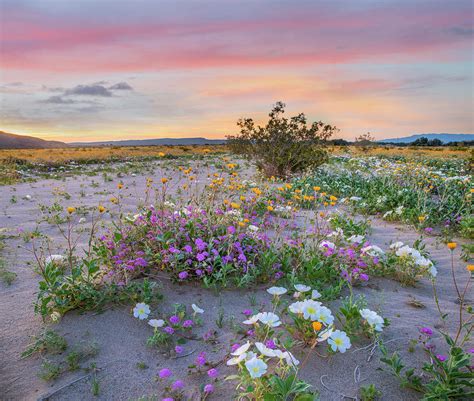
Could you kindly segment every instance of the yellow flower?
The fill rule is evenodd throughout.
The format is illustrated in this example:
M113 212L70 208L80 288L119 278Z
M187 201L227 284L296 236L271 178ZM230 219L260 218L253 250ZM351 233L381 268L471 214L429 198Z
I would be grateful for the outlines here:
M245 196L240 196L240 199L243 203L246 199Z
M328 202L324 202L323 205L326 207L329 205Z
M321 188L319 186L315 186L314 185L313 190L316 192L320 191Z
M337 201L337 197L336 197L332 195L330 196L330 200L334 202L335 201Z
M277 190L282 192L283 191L286 189L283 187L278 187Z
M269 205L268 207L267 205L267 210L270 212L274 210L273 206Z
M118 203L118 199L114 197L112 197L111 199L110 197L110 202L115 204Z
M74 213L76 210L76 208L71 206L67 207L67 212L70 214Z
M231 207L234 209L240 209L240 204L239 204L235 202L231 202Z
M427 217L422 215L418 217L419 222L422 223L425 221L426 218Z
M244 223L248 223L251 221L247 218L246 218L244 219L243 220Z
M314 331L318 331L321 330L322 326L323 325L319 322L317 321L313 321L315 322L312 322L312 327Z
M117 186L118 189L122 189L123 188L123 184L121 183L120 182Z
M471 188L470 191L470 193L474 193L474 188Z
M240 227L245 227L245 223L244 222L240 222L238 223Z
M102 213L106 211L106 209L103 205L99 205L98 208L99 213Z
M449 242L447 245L450 250L452 250L456 249L457 245L457 243L453 242Z
M469 272L474 272L474 265L467 265L466 268Z
M164 152L160 152L158 153L159 157L164 157L165 155L165 153Z
M162 184L166 184L168 181L168 179L164 177L162 178L161 179Z

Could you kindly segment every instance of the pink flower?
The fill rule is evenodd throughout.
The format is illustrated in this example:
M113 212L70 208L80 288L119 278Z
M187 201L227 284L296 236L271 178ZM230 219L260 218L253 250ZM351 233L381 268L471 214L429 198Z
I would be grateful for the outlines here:
M209 377L214 378L218 376L218 370L214 368L213 368L209 370L208 371L207 373Z
M206 393L212 393L214 390L214 386L211 384L207 384L206 386L205 384L204 391Z

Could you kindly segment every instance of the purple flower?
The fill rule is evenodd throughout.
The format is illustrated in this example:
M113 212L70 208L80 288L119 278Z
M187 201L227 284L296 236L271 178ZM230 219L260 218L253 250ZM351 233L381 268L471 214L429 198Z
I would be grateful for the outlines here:
M267 340L265 343L266 346L271 349L275 349L276 347L276 345L273 340L269 339L271 340Z
M235 227L231 225L231 227L230 225L227 229L228 234L232 234L231 235L235 233L236 231Z
M176 380L172 385L172 389L175 390L182 389L184 386L184 382L181 380Z
M439 354L437 356L436 354L436 358L441 362L444 362L447 358L446 356Z
M424 334L428 336L432 336L433 334L433 330L432 332L431 328L427 327L424 327L420 329L420 331L423 335Z
M195 240L195 244L198 250L201 252L205 250L207 245L202 239L199 238Z
M164 328L164 330L167 334L171 334L170 335L174 333L174 329L172 327L168 326Z
M218 375L218 370L214 368L211 368L207 373L210 378L216 378Z
M180 253L180 250L174 247L175 246L170 246L169 248L169 252L172 253Z
M175 352L178 354L182 353L184 349L183 348L182 346L176 345L175 348Z
M176 325L180 322L180 318L178 316L174 315L170 317L169 320L172 324Z
M249 316L253 314L252 310L248 309L246 309L242 312L245 316Z
M207 384L206 386L205 384L204 391L206 393L212 393L214 390L214 386L211 384Z
M203 253L198 253L196 256L197 260L200 262L204 261L206 258L204 251Z
M191 245L187 245L185 246L184 246L183 250L188 253L192 253L192 247Z
M369 280L369 276L367 274L363 273L359 275L359 279L363 281L367 281Z
M179 279L183 280L187 278L188 277L188 273L187 271L183 271L178 274Z
M240 344L236 343L232 345L231 348L231 352L233 352L237 350L240 346Z
M434 230L433 229L432 227L427 227L423 230L425 230L425 232L429 234L430 233Z
M171 370L167 368L164 368L159 371L159 377L163 379L163 378L167 378L171 376L172 374Z
M251 329L246 332L247 336L251 336L250 337L255 335L255 330Z
M185 328L189 328L193 326L194 324L195 323L191 320L185 320L183 323L183 327Z
M165 397L167 398L163 398L162 401L174 401L174 399L170 397Z
M206 362L206 354L205 352L201 352L198 356L196 360L197 365L199 366L203 366Z

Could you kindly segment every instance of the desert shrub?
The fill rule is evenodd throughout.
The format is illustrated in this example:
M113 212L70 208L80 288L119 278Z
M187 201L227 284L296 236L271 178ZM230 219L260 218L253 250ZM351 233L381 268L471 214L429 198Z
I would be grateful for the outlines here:
M302 113L289 118L283 117L285 104L278 101L269 114L270 119L265 126L256 126L252 118L241 119L236 123L240 128L240 135L227 137L229 147L234 152L245 156L255 161L258 169L262 171L267 177L273 176L283 178L310 168L314 168L324 163L327 159L327 154L322 145L333 133L337 131L336 127L320 122L314 122L308 127L306 116Z

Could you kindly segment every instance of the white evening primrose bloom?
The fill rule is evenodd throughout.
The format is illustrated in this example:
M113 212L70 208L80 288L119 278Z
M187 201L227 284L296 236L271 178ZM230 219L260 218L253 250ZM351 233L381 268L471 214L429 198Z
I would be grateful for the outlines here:
M349 242L353 244L357 243L360 244L363 242L365 237L362 235L353 235L347 239L348 241Z
M191 306L195 314L197 313L198 314L203 314L204 312L204 310L199 307L195 304L192 304Z
M244 344L237 349L235 351L230 354L234 356L239 356L247 352L250 347L250 343L248 340L247 343Z
M318 335L317 341L320 342L326 341L331 335L334 332L333 327L332 325L327 328L326 329L319 332Z
M268 366L264 361L255 357L245 362L245 365L249 373L252 378L258 378L265 374L267 370Z
M319 246L321 248L327 248L333 250L335 249L335 244L329 241L325 240L321 242Z
M261 313L257 313L259 314L254 315L248 319L244 321L243 320L243 324L252 325L257 323L260 319Z
M383 330L384 324L384 319L379 315L375 312L368 309L361 309L360 313L363 319L365 319L370 326L376 331L380 332Z
M404 247L404 243L400 241L396 241L398 242L393 243L390 245L390 249L398 249L402 247L403 245Z
M293 313L298 314L303 313L303 308L304 304L302 301L298 301L289 305L289 310Z
M152 319L150 320L149 320L148 324L154 328L156 328L163 327L165 323L164 320L160 319Z
M275 314L271 312L262 312L259 318L260 322L269 326L270 327L277 327L281 325L281 322L279 317Z
M247 355L248 354L244 353L242 354L234 357L228 360L226 363L229 366L236 365L240 363L241 362L246 359Z
M430 275L434 278L436 278L437 274L437 270L435 266L432 263L429 268Z
M275 351L273 349L269 348L264 344L260 342L256 342L255 345L259 352L263 355L269 357L275 357L276 355Z
M317 301L311 300L307 300L303 301L302 309L303 315L305 319L316 320L318 315L319 310L321 306L321 303Z
M288 351L287 351L283 353L283 356L289 366L296 368L299 364L300 362Z
M268 293L275 296L279 296L285 294L287 291L287 289L283 287L275 287L275 286L268 289L267 290Z
M260 228L254 225L250 225L249 224L248 229L253 232L257 232L259 229Z
M45 264L48 264L56 262L56 263L60 263L64 261L65 259L66 258L62 255L55 254L48 256L45 260Z
M311 290L311 287L303 284L295 284L294 286L297 291L301 293L304 293Z
M413 250L409 246L405 245L398 248L397 249L395 253L397 257L407 257L411 255Z
M352 346L349 338L345 332L339 330L335 330L330 336L328 340L328 343L333 351L339 351L343 353Z
M311 297L313 300L316 299L320 298L322 296L315 288L313 291L312 289Z
M133 310L133 313L134 317L139 319L142 320L146 319L150 313L150 308L147 304L143 303L137 303Z
M312 319L312 320L316 320L326 325L330 325L334 322L334 318L329 308L322 306L321 305Z

